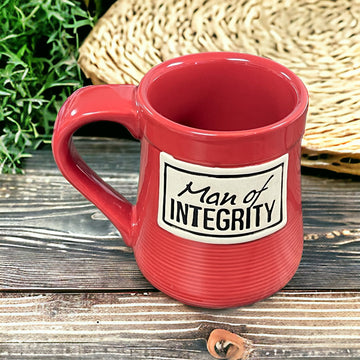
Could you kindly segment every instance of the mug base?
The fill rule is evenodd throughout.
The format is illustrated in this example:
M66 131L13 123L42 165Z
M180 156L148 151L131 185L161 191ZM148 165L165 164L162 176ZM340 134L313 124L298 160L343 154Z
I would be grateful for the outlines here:
M134 252L141 271L144 276L153 286L167 295L187 305L199 307L216 309L237 307L251 304L269 297L286 286L297 270L302 256L303 242L302 219L299 218L288 223L285 228L267 237L244 244L226 245L213 245L198 243L180 238L169 241L168 234L165 242L158 237L154 242L147 240L146 245L153 243L154 247L151 251L140 246Z

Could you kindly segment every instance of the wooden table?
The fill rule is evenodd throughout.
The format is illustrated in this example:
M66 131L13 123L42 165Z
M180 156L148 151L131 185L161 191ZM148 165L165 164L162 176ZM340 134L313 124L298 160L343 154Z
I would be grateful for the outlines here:
M287 287L268 299L250 306L226 310L204 310L183 305L155 290L142 276L137 267L131 250L125 246L112 224L90 203L81 196L58 172L49 148L36 151L26 164L26 175L0 175L0 359L191 359L198 360L213 359L207 350L206 341L212 329L226 329L246 339L250 345L251 359L285 359L294 358L329 359L360 358L360 181L355 178L308 172L302 174L305 241L303 260L298 271ZM87 162L108 182L134 202L136 197L139 162L139 144L135 141L121 140L78 138L77 145Z

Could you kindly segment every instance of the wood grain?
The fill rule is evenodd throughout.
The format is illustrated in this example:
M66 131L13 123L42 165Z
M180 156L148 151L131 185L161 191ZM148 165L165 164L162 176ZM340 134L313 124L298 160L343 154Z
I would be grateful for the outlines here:
M185 306L159 293L127 294L0 294L0 359L37 359L45 354L52 359L212 359L206 348L207 338L213 329L226 329L243 337L251 343L252 354L250 359L282 359L306 357L313 359L331 359L360 358L360 292L303 292L283 291L266 300L250 306L226 310L206 310Z
M155 290L139 272L131 249L125 246L118 232L106 218L65 180L58 171L48 147L35 153L28 161L25 176L0 175L0 291L0 359L78 359L82 360L143 359L164 360L175 359L212 360L206 348L206 341L211 331L217 328L228 330L246 339L251 345L251 359L286 359L310 358L314 360L360 358L360 221L360 181L354 177L341 178L307 173L302 175L305 240L303 259L298 271L287 287L270 298L250 306L233 309L212 311L185 306ZM140 147L138 142L126 140L78 138L77 147L86 160L102 177L131 201L136 202Z
M84 289L95 291L103 289L110 290L153 289L138 270L131 250L124 245L117 231L105 217L61 176L52 158L50 148L35 152L33 157L27 163L26 176L12 175L0 175L0 290L52 290L56 291ZM360 289L360 277L354 276L360 270L360 254L358 248L360 236L360 182L352 178L341 179L304 175L302 179L303 185L303 202L305 241L303 260L297 273L288 286L289 289ZM136 199L140 148L138 142L127 140L101 139L80 139L76 140L78 148L90 165L96 169L102 177L134 203Z

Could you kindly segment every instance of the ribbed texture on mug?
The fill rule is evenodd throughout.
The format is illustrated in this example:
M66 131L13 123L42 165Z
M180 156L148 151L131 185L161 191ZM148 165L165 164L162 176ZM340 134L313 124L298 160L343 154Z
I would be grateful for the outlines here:
M273 234L262 239L241 244L225 245L216 245L197 242L176 237L162 230L154 231L153 226L143 227L143 235L147 240L135 247L135 254L142 272L147 279L157 288L170 296L190 305L218 308L238 306L252 303L269 296L284 287L294 274L300 262L303 247L302 222L301 216L296 216L289 220L284 228Z

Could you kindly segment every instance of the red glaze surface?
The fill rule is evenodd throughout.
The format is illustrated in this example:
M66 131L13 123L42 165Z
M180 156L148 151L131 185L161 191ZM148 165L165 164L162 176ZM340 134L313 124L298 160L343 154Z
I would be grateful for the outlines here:
M53 139L53 150L55 159L64 176L105 214L120 231L127 245L133 247L138 266L148 280L158 289L187 304L213 308L233 307L251 303L267 297L285 286L294 274L301 260L303 240L302 225L300 175L300 142L304 131L308 100L307 92L301 81L289 70L270 60L245 54L220 52L189 55L160 64L146 75L138 87L127 85L111 85L91 86L78 90L66 101L57 118ZM256 240L238 244L211 244L191 240L174 235L158 225L159 181L159 152L165 152L184 162L218 168L237 168L265 163L288 153L287 202L287 222L284 227L272 234ZM84 124L101 120L115 121L125 125L135 137L141 140L141 157L138 199L134 206L98 177L79 156L71 141L72 134Z

